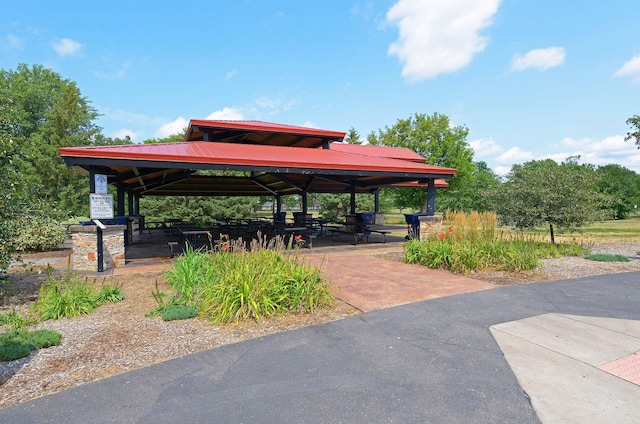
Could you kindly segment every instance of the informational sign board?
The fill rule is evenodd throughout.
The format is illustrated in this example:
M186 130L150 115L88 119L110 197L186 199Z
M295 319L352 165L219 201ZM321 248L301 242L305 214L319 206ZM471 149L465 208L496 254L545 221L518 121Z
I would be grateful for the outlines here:
M99 194L92 193L90 196L90 219L112 219L114 216L113 199L113 195L105 194Z
M95 193L98 194L107 194L108 192L108 184L107 175L101 174L95 174Z

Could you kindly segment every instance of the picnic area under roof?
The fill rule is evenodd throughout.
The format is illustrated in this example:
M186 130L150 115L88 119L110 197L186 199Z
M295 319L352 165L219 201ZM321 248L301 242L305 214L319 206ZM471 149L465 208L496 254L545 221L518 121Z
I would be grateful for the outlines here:
M108 174L109 183L137 196L171 196L178 195L219 196L274 196L317 192L322 193L372 193L380 188L411 182L423 184L438 180L437 186L447 186L443 179L451 178L457 170L422 163L425 159L408 149L377 146L347 145L340 143L346 133L255 121L227 121L191 120L183 141L178 143L138 144L111 146L69 147L59 149L61 155L67 165L80 167L91 172ZM245 171L244 175L211 175L197 173L201 170Z

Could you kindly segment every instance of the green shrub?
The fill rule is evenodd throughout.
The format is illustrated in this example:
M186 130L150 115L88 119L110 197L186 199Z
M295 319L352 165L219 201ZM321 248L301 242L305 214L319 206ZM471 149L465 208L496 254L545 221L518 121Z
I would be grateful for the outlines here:
M271 242L254 240L247 251L243 243L232 241L219 250L209 253L198 252L188 248L183 256L179 257L171 270L166 274L167 280L175 292L172 302L184 305L190 305L204 316L216 322L230 322L238 320L254 319L259 322L261 318L285 312L307 312L317 307L329 305L333 300L329 287L316 268L301 263L297 255L288 251L281 240ZM165 307L162 293L153 294L161 308Z
M70 275L63 280L50 279L44 282L41 286L38 298L34 306L35 310L40 313L41 319L46 320L50 319L71 318L91 313L98 304L96 300L96 295L93 289L87 282L74 275Z
M19 329L0 334L0 360L9 361L19 359L28 356L32 350L50 347L61 344L62 337L60 333L50 330L44 329L32 331L27 331L22 329Z
M161 314L163 321L181 320L193 318L198 316L198 311L194 308L189 306L183 305L173 305L162 308Z
M12 330L15 329L22 328L32 323L33 321L32 319L23 317L21 314L14 310L0 313L0 326L4 325L5 326Z
M55 248L66 239L66 233L64 228L53 220L47 217L37 216L25 216L11 222L11 232L12 248L17 251L44 251L51 250Z
M607 254L599 253L597 254L590 254L585 256L585 259L596 261L605 262L628 262L629 258L623 255L617 254Z
M28 356L32 350L31 345L21 340L11 339L4 340L0 338L0 360L5 361L12 361L18 359L23 358Z
M565 256L577 256L582 255L588 250L576 244L554 244L538 242L533 239L526 239L522 237L516 237L504 240L485 237L457 237L456 229L449 227L450 229L431 237L425 241L413 240L406 242L404 250L404 262L413 263L436 269L440 268L463 274L476 270L486 269L513 272L532 270L538 267L540 263L540 259Z
M105 284L103 283L98 294L97 295L95 300L98 305L106 303L112 303L121 301L125 299L125 296L122 291L121 285L111 284Z

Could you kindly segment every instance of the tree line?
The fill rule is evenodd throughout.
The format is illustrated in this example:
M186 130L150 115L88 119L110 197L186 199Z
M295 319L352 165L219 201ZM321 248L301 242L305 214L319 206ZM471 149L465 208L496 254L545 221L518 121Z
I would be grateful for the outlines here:
M497 211L506 224L524 228L543 224L554 225L560 229L577 227L595 219L627 217L640 201L640 177L633 171L616 164L599 167L577 163L577 158L569 158L563 163L543 160L514 165L509 174L500 178L483 161L476 161L467 139L470 130L463 126L452 126L447 115L436 113L430 115L417 113L365 136L368 144L409 148L425 157L428 164L455 168L459 171L449 182L449 188L438 192L438 210ZM83 96L76 83L41 65L20 64L13 70L0 70L0 215L0 271L6 269L11 253L17 249L16 236L18 230L30 227L32 232L72 217L87 216L89 187L86 174L65 165L57 151L58 147L130 144L132 140L106 137L95 123L99 115L89 99ZM141 198L141 211L153 220L177 216L197 222L207 218L250 216L267 198L218 198L178 197L169 199ZM404 188L381 190L382 210L400 209L417 211L425 208L425 190ZM347 212L348 195L316 194L311 202L321 204L321 213L329 216ZM640 116L627 119L630 130L626 138L637 143L640 132ZM371 210L373 203L371 196L357 195L358 210ZM351 143L365 142L354 128L350 128L344 141ZM163 139L148 139L142 143L157 143L182 140L182 133ZM284 199L293 205L296 201Z

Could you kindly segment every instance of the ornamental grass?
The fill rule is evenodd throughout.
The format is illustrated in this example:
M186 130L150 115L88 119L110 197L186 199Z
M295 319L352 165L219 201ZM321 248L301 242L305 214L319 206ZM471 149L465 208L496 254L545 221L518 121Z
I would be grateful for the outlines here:
M544 243L534 236L526 236L522 233L510 233L506 235L497 233L497 214L488 212L472 212L448 211L444 215L442 225L429 227L424 240L411 240L405 244L404 261L408 263L416 263L435 269L446 269L456 273L465 274L478 270L491 270L515 272L538 268L540 259L554 257L583 255L587 249L575 243L557 244Z
M168 305L183 305L195 308L201 316L216 322L229 322L247 320L254 320L260 323L261 318L284 313L310 312L316 308L331 305L333 301L329 284L321 275L317 269L302 262L293 238L287 247L282 238L268 239L259 235L247 245L243 240L226 240L211 252L198 251L188 248L166 275L167 281L174 291L173 295L169 301L160 300ZM163 295L156 293L154 298L162 299ZM164 306L159 303L160 310Z

